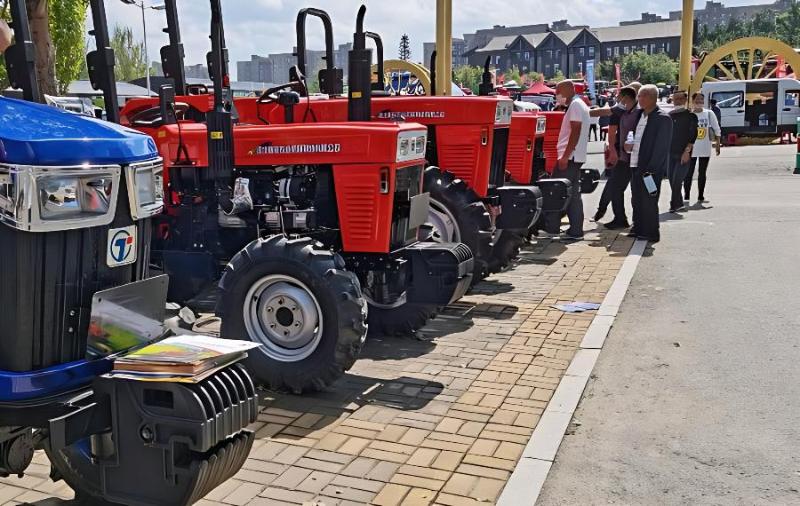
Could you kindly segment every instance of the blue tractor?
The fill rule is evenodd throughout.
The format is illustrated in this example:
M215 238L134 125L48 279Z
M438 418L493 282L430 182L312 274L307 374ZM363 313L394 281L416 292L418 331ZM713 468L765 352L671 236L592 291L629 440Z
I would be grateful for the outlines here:
M257 418L258 403L254 385L245 369L239 363L227 366L196 383L146 382L108 377L115 358L170 334L164 323L168 277L149 275L151 218L162 211L161 161L149 136L116 125L35 103L40 99L34 72L34 54L24 0L10 1L16 43L4 53L11 85L22 90L24 101L0 97L0 305L4 319L0 329L0 476L24 475L36 450L45 450L52 464L51 479L67 481L79 498L130 505L181 505L195 502L239 470L253 445L253 434L245 428ZM114 54L106 43L87 57L94 82L113 86ZM118 111L116 103L107 103L109 114Z

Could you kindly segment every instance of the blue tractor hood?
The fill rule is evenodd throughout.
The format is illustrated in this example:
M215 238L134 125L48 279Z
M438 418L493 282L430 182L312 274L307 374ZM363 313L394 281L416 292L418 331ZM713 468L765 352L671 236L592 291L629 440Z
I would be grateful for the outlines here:
M0 162L11 164L46 166L98 165L115 164L121 165L153 159L158 156L155 144L149 136L112 123L72 113L54 107L4 97L0 97Z

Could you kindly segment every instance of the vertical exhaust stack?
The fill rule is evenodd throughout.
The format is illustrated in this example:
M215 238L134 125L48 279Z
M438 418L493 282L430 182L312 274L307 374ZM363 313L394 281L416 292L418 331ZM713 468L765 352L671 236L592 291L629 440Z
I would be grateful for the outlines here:
M115 56L111 45L105 8L103 0L90 0L94 28L88 33L95 38L96 49L86 55L89 76L92 87L96 90L101 90L103 94L107 120L116 123L120 122L119 103L117 93L115 73Z
M349 84L348 103L348 121L370 121L371 117L372 71L372 50L366 48L366 35L363 28L366 11L366 6L362 5L358 11L353 48L349 53L349 71L348 80Z
M15 43L7 49L4 54L6 67L11 87L22 90L24 100L34 102L42 102L43 97L40 93L36 77L35 62L35 51L28 19L25 0L11 0L10 4L12 20L12 25L15 35Z
M385 81L384 54L384 49L382 39L379 34L369 31L365 32L365 37L373 40L376 48L377 64L377 79L375 83L372 83L372 90L375 91L385 92Z
M431 90L429 90L429 96L437 96L437 69L437 50L434 49L431 54L430 65L430 76Z
M301 75L307 76L306 59L306 20L309 15L320 18L323 23L325 34L325 68L319 71L318 77L320 92L329 95L343 95L343 70L335 67L333 29L332 22L328 13L320 9L312 8L306 8L299 11L296 22L297 46L296 50L297 66ZM290 76L290 80L297 80L294 76Z
M233 120L228 61L228 52L226 47L221 4L221 0L211 0L211 50L207 55L207 60L209 75L212 81L214 90L214 109L206 114L208 134L209 164L209 176L217 181L220 191L229 191L228 187L232 176L233 146Z
M492 79L492 74L490 70L490 64L491 58L489 55L486 59L484 66L484 70L482 76L482 81L479 87L479 96L487 96L491 95L495 93L494 86Z
M169 40L169 44L162 47L160 51L162 66L165 77L173 79L174 84L175 95L186 95L186 79L184 66L185 56L185 51L182 43L177 6L177 0L165 0L165 9L167 21L167 26L163 31L168 34Z

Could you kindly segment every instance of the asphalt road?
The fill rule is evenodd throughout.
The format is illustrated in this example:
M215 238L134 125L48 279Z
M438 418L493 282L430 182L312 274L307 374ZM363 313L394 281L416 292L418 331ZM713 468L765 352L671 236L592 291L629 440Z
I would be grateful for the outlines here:
M800 504L800 175L791 175L796 148L789 146L725 148L722 157L712 160L706 197L711 201L674 219L662 214L662 240L642 259L573 422L574 433L566 436L539 500L539 505L574 504ZM668 209L665 195L661 209ZM587 203L587 215L595 209Z

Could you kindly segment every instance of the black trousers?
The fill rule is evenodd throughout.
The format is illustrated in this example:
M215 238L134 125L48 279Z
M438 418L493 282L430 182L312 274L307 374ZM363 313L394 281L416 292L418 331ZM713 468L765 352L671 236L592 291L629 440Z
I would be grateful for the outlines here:
M567 205L567 214L569 221L569 228L566 234L576 237L583 237L583 232L584 212L583 207L582 196L580 192L580 170L583 164L569 160L566 170L562 170L556 167L552 175L553 178L562 178L570 180L572 187L572 195ZM560 230L561 217L556 213L548 213L545 224L545 230L549 233L558 234Z
M624 196L629 184L631 181L631 169L628 162L619 160L612 173L611 180L612 194L611 199L612 207L614 214L614 221L618 223L627 223L627 219L625 207L625 201Z
M691 161L688 172L684 181L684 193L686 200L690 200L690 196L695 167L699 160L698 183L699 190L698 197L699 199L703 199L707 178L707 169L710 161L710 157L703 157L695 158L697 157L691 159Z
M598 139L598 125L594 124L591 124L589 128L589 139L590 141L593 133L594 136L594 140L597 141Z
M659 173L652 174L658 190L655 196L651 196L647 190L644 183L643 176L644 171L639 168L633 168L631 171L631 183L633 214L633 226L632 231L639 237L656 241L660 240L659 210L658 203L661 192L661 183L664 175Z

